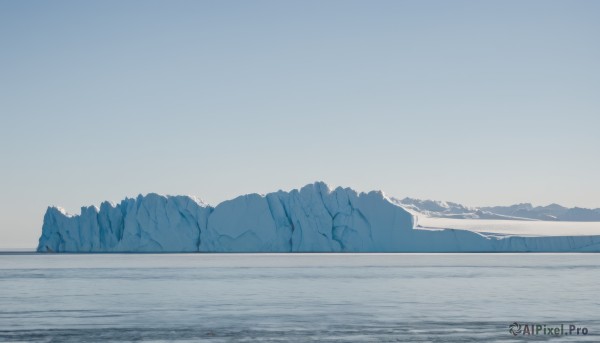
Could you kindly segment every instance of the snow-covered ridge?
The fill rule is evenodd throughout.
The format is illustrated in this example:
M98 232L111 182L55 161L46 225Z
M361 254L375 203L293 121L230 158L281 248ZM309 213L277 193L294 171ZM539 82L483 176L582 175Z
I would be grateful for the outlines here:
M508 206L478 207L468 207L457 203L431 200L423 200L411 198L398 199L392 198L391 200L400 205L411 209L415 211L431 217L463 219L489 219L512 220L532 220L555 221L576 221L587 222L600 221L600 208L593 209L579 208L580 207L568 208L557 204L553 204L546 206L534 206L529 203L525 203Z
M378 191L359 193L349 188L330 189L325 183L317 182L289 192L280 191L264 195L250 194L222 202L214 208L188 196L164 196L153 194L126 199L117 204L105 202L98 207L83 207L79 215L69 215L54 206L47 209L38 248L39 252L451 252L474 251L600 251L600 236L556 237L509 237L499 238L463 230L427 230L415 228L415 218L410 211Z

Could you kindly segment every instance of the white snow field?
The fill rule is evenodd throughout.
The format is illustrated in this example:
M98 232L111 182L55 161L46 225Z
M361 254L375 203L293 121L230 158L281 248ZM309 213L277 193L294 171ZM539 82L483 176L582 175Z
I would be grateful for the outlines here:
M507 235L530 236L563 236L567 235L572 236L600 235L600 222L569 222L520 220L499 220L477 219L456 219L431 217L417 214L417 227L425 229L444 229L449 228L473 231L484 234Z
M125 200L115 205L104 201L100 207L82 207L80 215L70 215L58 208L50 207L46 213L37 251L42 252L523 252L581 252L600 251L600 236L597 231L571 233L572 227L559 226L551 233L544 233L532 238L533 226L521 232L506 220L489 222L499 223L487 226L485 221L477 221L476 226L464 226L474 221L438 218L427 218L387 197L381 192L358 193L350 188L338 188L331 190L325 183L317 182L289 192L281 191L264 195L254 194L244 195L211 207L194 198L185 196L164 196L153 194ZM514 234L510 236L498 236L507 233Z

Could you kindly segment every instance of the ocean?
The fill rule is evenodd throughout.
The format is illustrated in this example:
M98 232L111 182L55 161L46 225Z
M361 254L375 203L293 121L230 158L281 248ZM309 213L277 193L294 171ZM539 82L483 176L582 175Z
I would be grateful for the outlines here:
M150 342L449 342L580 341L600 342L600 254L62 254L0 253L0 341L69 342L131 341Z

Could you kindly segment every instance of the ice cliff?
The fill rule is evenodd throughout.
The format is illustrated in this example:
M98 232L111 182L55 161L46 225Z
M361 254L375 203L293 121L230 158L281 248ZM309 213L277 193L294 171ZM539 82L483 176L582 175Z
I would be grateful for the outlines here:
M80 215L70 215L57 207L50 207L46 212L38 247L38 252L500 252L523 251L600 251L600 236L528 237L490 237L464 230L416 230L414 216L380 192L358 193L349 188L330 189L321 181L290 192L281 191L265 195L253 194L241 196L212 207L188 196L164 196L153 194L125 200L115 205L105 201L99 207L82 207Z

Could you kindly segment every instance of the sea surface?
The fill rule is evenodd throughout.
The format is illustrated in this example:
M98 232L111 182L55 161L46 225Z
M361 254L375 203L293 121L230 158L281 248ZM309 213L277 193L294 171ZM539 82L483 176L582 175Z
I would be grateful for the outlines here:
M0 253L0 341L78 342L121 341L154 342L256 342L435 342L600 341L600 254L60 254ZM580 328L581 335L512 335L508 326L515 322L522 326L532 324L558 327L562 324L566 333L572 324ZM581 333L586 327L587 335Z

